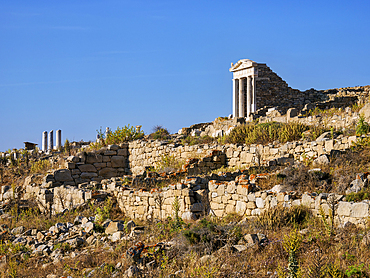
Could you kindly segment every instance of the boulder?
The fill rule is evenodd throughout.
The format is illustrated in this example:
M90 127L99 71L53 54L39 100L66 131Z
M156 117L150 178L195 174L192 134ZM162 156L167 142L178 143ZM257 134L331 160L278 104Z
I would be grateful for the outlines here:
M181 217L184 221L193 221L197 220L197 219L196 215L192 212L188 211L189 212L184 212Z
M369 122L370 120L370 103L367 103L359 112L359 114L364 116L366 122Z
M124 231L124 225L120 222L112 222L114 221L110 222L107 228L105 229L105 233L108 234L112 234L118 231Z
M329 160L327 155L323 154L325 155L322 155L317 158L313 161L313 165L315 166L320 165L327 165L329 164Z

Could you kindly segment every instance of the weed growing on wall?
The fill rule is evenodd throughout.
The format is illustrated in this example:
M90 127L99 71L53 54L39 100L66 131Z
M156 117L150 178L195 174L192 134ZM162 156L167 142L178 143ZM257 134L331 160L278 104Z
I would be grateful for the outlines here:
M153 132L154 133L150 134L150 138L154 139L155 140L165 140L170 139L170 135L169 131L165 128L159 125L158 125L153 128Z
M123 127L117 127L117 129L106 134L101 130L103 129L97 130L97 134L99 135L99 139L96 143L91 143L90 146L93 149L99 149L102 147L107 145L118 144L135 140L142 138L144 136L144 132L141 130L141 126L136 126L138 127L130 126L129 124Z
M182 167L184 163L182 160L178 159L173 155L169 155L165 154L167 155L162 155L159 162L156 167L156 170L160 172L166 172L166 173L170 172L174 172L182 168Z

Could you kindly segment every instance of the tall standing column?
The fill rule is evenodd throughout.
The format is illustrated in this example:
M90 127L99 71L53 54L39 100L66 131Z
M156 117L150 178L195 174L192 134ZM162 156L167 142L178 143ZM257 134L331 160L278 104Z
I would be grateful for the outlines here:
M53 145L54 147L53 140L53 131L52 129L49 133L48 142L48 150L51 151L53 150Z
M241 117L245 117L245 107L244 90L244 78L240 78L239 81L239 115L237 116Z
M47 133L48 135L47 131L44 131L42 135L42 151L46 152L48 148L47 137Z
M56 148L58 151L61 147L61 130L57 130L56 133Z
M252 82L253 86L252 91L252 107L251 109L253 113L256 112L256 76L253 76L253 80Z
M233 79L233 116L234 118L239 117L239 80L237 79Z
M251 97L252 81L251 76L248 76L247 79L247 113L246 117L249 117L251 112Z

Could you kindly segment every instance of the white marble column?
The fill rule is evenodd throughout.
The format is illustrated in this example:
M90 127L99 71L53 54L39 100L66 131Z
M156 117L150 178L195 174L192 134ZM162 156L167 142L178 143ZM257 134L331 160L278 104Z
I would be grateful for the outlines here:
M48 142L48 151L52 151L53 149L54 144L53 139L53 131L52 129L49 133Z
M57 130L56 133L56 148L58 151L61 147L61 130Z
M239 112L238 117L245 117L245 106L244 101L245 103L244 94L244 78L240 78L239 81Z
M239 80L237 79L233 79L233 116L234 118L239 117Z
M46 152L48 150L47 135L48 134L47 131L44 131L42 135L42 151Z
M251 103L252 87L252 80L251 76L248 76L247 79L247 113L246 117L249 117L251 113Z
M252 107L251 109L253 113L256 112L256 76L253 76L253 80L252 82L253 86L252 93Z

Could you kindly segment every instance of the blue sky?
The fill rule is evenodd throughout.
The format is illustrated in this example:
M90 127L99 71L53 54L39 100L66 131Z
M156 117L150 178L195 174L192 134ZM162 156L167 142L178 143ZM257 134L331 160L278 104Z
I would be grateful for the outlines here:
M182 127L201 122L211 121L220 116L228 116L231 112L232 75L229 71L230 63L245 58L264 63L286 80L291 87L305 90L310 88L325 89L370 84L370 30L370 1L204 1L180 0L164 1L160 0L102 1L87 0L75 1L0 1L0 151L23 147L23 140L41 144L41 133L45 131L62 129L62 140L94 140L97 128L109 126L113 129L127 125L142 125L145 132L149 133L154 125L162 125L174 133Z

